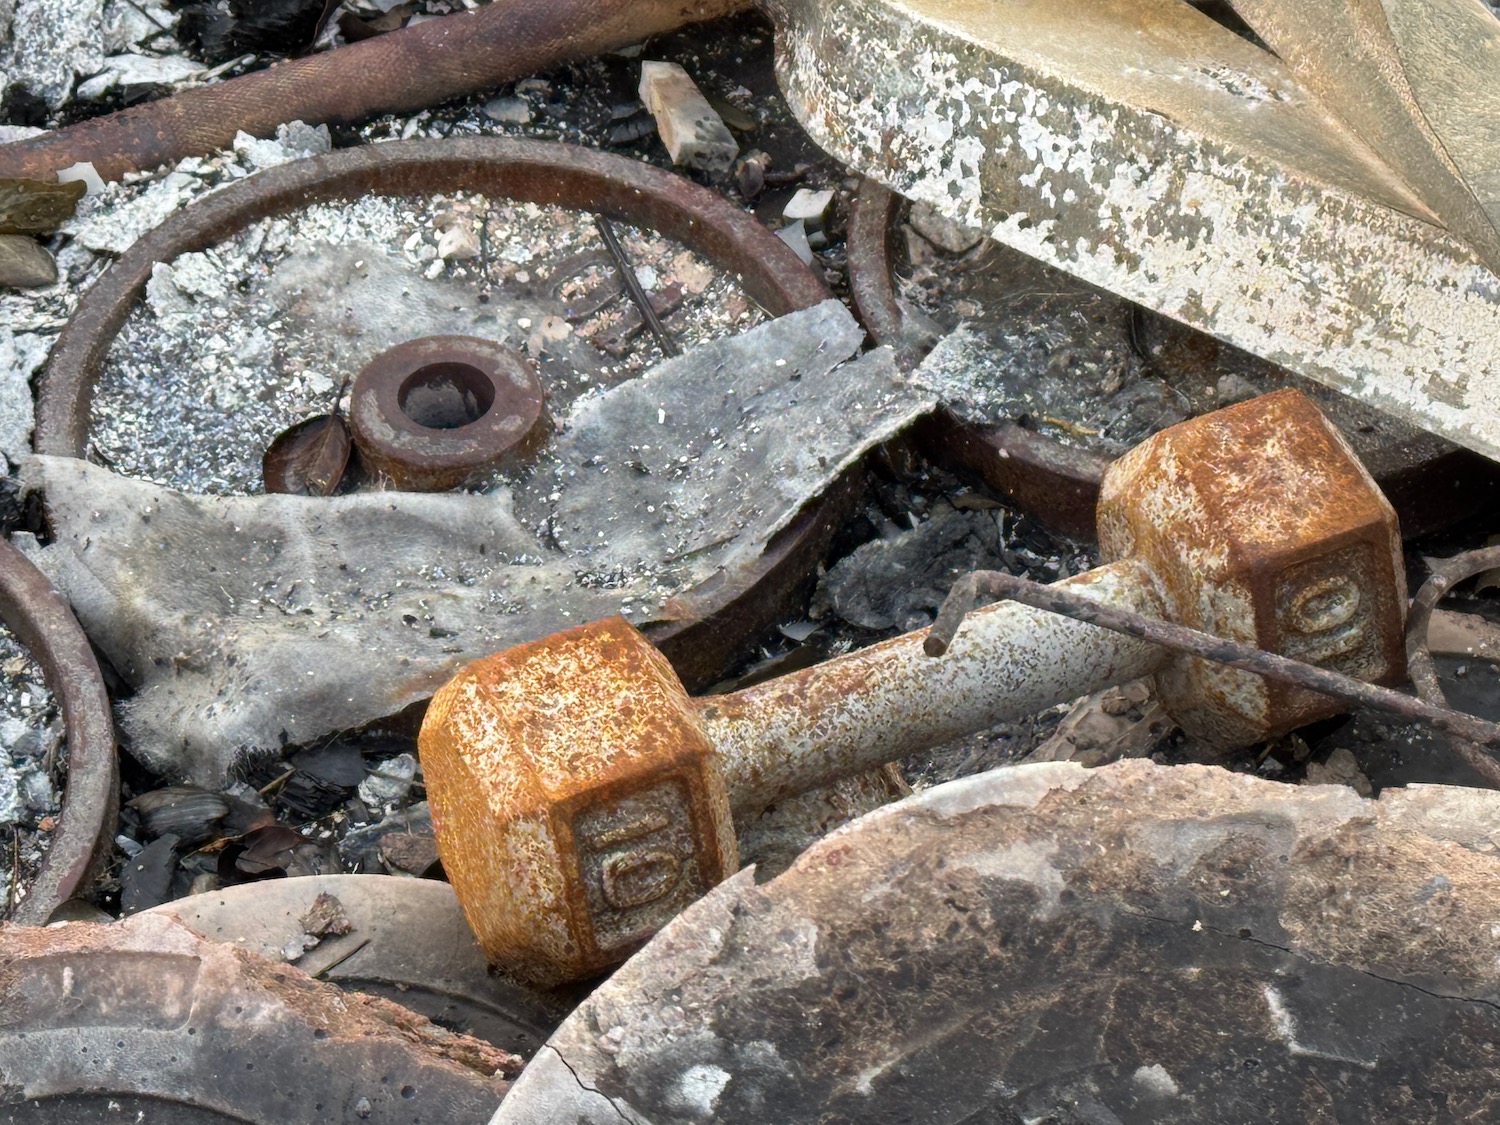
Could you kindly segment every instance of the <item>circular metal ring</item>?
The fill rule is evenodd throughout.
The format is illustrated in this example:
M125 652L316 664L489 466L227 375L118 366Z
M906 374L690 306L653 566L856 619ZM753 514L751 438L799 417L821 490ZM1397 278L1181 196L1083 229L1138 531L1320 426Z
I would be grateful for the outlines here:
M701 254L719 269L737 277L747 294L773 315L782 315L828 298L827 288L790 248L755 219L716 194L674 174L626 158L560 143L486 137L367 145L274 167L198 200L137 241L85 295L56 342L40 379L34 447L38 453L82 457L86 448L91 400L110 346L158 262L170 262L183 253L204 249L262 218L320 202L354 199L367 194L409 195L460 190L596 213L653 229Z
M385 143L340 151L271 168L193 202L137 241L87 292L57 340L39 381L34 446L38 453L82 457L86 451L91 400L112 341L142 293L156 263L207 247L258 220L318 202L353 199L371 193L405 195L462 190L591 212L651 228L700 254L718 269L736 277L746 293L773 317L808 307L830 297L824 282L775 234L722 197L679 176L627 158L560 143L484 137ZM715 576L674 600L675 616L646 630L692 691L710 685L746 639L771 627L824 553L858 497L860 478L853 470L778 535L754 563Z
M356 375L351 391L349 423L365 467L386 477L399 489L431 491L453 488L487 469L521 464L546 438L542 385L534 368L523 356L495 341L467 336L428 336L398 344L377 356Z
M118 810L117 764L110 706L96 658L86 636L64 601L43 573L6 540L0 538L0 618L41 665L46 683L61 708L69 751L69 768L61 811L52 841L28 896L18 905L12 920L29 925L44 925L60 904L82 892L111 839Z

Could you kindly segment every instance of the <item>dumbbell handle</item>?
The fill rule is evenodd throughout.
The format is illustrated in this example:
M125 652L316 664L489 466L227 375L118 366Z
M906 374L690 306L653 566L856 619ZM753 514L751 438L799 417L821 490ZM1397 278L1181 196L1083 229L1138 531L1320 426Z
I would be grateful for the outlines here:
M923 652L924 631L913 632L728 695L702 697L694 701L702 728L715 750L737 822L755 816L778 800L989 727L1153 672L1168 655L1160 646L1012 602L1002 602L970 613L943 659L934 659ZM1127 558L1078 575L1063 583L1109 604L1154 617L1165 615L1146 563Z

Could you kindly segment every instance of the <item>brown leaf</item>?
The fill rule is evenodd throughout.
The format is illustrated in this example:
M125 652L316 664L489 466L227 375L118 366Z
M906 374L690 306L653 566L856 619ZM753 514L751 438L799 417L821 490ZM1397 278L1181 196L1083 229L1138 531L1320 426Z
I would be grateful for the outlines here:
M263 477L267 492L327 496L336 490L348 466L352 445L350 429L340 413L311 417L287 429L274 440L263 456Z
M0 178L0 234L46 234L54 231L75 212L78 199L86 192L84 182L52 183L20 178Z
M285 875L297 849L311 842L293 829L279 824L268 824L247 833L238 844L225 849L220 855L219 872L221 879L228 883Z

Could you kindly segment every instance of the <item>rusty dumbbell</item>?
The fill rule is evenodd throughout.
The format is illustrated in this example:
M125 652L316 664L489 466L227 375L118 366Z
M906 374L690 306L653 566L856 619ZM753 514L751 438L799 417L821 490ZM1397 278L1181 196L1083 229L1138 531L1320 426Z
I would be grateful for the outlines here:
M1001 603L970 614L943 660L926 657L920 631L730 695L690 699L663 657L625 621L615 617L523 644L468 665L433 697L419 743L444 868L487 955L513 975L541 985L591 975L623 959L683 907L738 867L734 820L754 816L777 799L1127 679L1155 673L1162 698L1183 727L1218 746L1244 746L1337 711L1333 701L1013 603ZM1395 515L1364 469L1310 401L1288 390L1234 406L1165 430L1117 461L1105 479L1098 515L1101 547L1110 563L1066 581L1100 600L1318 663L1369 681L1401 675L1404 581Z

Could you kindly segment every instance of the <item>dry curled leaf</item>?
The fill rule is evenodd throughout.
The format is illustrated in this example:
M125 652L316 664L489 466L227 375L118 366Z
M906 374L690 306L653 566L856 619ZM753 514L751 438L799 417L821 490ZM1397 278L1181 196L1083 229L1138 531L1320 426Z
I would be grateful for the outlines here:
M77 203L86 190L84 182L51 183L21 178L0 178L0 234L46 234L54 231L75 212Z
M345 418L337 412L315 416L293 425L274 440L263 456L263 478L267 492L316 496L329 496L336 490L346 472L352 448L351 432Z

